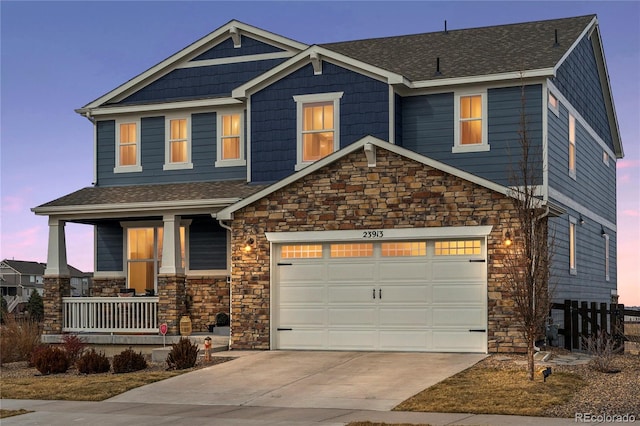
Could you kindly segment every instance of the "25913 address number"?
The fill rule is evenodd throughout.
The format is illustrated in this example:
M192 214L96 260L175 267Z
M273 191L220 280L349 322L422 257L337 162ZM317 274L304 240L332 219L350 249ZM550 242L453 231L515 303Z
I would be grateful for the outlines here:
M384 231L382 230L374 230L372 231L362 231L362 238L366 239L370 239L383 238L384 236Z

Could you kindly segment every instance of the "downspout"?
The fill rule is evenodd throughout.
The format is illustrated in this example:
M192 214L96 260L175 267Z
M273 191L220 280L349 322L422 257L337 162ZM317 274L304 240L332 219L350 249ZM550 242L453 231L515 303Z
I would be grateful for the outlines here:
M229 320L230 330L228 340L229 338L227 346L231 350L231 336L232 314L233 316L232 307L232 292L231 277L233 266L232 260L232 256L230 254L229 257L230 261L229 266L229 274L228 278L229 290L229 298L230 302L229 311ZM232 236L232 228L228 225L224 223L222 219L217 219L220 226L229 231L230 237ZM215 213L211 216L215 218Z
M550 209L548 205L546 205L546 209L543 213L536 217L535 223L536 222L548 216L550 212ZM540 352L541 350L539 347L535 346L535 339L534 341L534 351L536 352ZM535 286L533 290L534 292L533 302L534 306L534 313L535 311Z

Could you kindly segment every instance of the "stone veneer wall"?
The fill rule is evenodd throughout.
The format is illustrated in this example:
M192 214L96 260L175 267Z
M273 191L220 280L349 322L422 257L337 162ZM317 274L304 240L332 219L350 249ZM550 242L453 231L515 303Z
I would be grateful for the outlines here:
M63 322L62 301L62 297L69 297L71 294L70 278L59 276L45 276L43 279L43 295L44 313L43 334L58 334L62 333Z
M264 232L376 229L494 225L488 239L488 335L490 352L513 352L525 350L524 342L511 320L513 303L509 299L503 286L502 231L506 229L517 232L516 212L512 200L507 196L385 150L377 148L377 167L368 167L364 152L358 150L234 213L232 247L231 347L235 349L268 349L270 345L270 247ZM256 240L255 252L245 253L240 249L249 236Z
M217 277L209 276L194 276L188 275L186 285L186 293L188 312L191 319L193 332L207 332L209 324L215 324L216 314L223 312L229 315L230 311L230 297L229 284L226 276Z
M116 297L120 291L120 289L126 288L126 279L123 277L106 277L104 278L100 277L93 279L92 289L92 293L91 293L93 297Z
M159 324L166 323L168 327L167 335L179 335L179 325L181 317L187 313L185 282L185 275L163 274L159 274L158 277L158 321Z

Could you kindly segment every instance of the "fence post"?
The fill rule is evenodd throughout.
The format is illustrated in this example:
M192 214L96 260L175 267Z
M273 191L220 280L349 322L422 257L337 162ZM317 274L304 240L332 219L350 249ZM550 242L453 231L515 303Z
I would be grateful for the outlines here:
M564 348L570 351L572 350L572 325L571 304L571 300L565 300L564 303Z
M598 332L598 323L597 310L597 306L596 302L591 302L590 307L590 322L591 326L590 331L591 335L595 336Z
M580 303L581 326L581 335L582 337L580 343L580 349L584 348L583 347L583 341L588 338L590 334L589 331L589 326L590 322L588 304L586 301Z
M604 333L610 334L609 333L607 318L607 304L605 303L600 303L600 330Z
M578 319L579 311L579 305L577 300L573 300L575 301L571 301L571 315L572 319L571 321L572 325L572 329L571 333L572 337L572 348L580 348L580 344L579 323Z

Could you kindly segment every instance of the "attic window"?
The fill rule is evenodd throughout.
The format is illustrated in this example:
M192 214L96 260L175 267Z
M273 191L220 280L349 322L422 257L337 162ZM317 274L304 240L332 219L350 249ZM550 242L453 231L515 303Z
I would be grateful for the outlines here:
M488 137L487 116L487 100L486 92L480 93L456 93L455 98L455 109L454 146L451 152L464 152L489 151Z
M559 116L559 102L558 100L553 94L549 93L548 96L548 105L550 110L557 116Z

